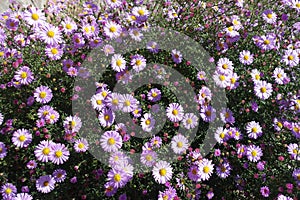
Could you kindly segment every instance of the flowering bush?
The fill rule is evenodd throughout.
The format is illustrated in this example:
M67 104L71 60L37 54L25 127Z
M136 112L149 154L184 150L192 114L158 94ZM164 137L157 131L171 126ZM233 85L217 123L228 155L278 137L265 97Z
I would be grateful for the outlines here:
M212 1L207 3L199 1L133 1L107 0L100 2L76 0L50 1L41 9L30 5L22 6L12 2L10 9L0 15L0 132L0 161L1 165L0 190L3 199L252 199L298 199L300 184L300 149L299 145L300 131L299 115L300 111L299 62L300 57L299 22L300 0L264 1ZM189 39L202 46L210 56L201 56L198 49ZM176 46L169 51L162 47L168 41ZM201 68L190 58L203 59ZM91 114L95 119L88 121L85 117ZM142 45L143 48L129 49L135 45ZM222 121L220 125L214 127L214 121ZM147 41L149 34L154 34L151 41ZM218 99L223 91L227 95ZM204 150L205 145L209 145L209 151ZM176 37L184 33L184 38Z

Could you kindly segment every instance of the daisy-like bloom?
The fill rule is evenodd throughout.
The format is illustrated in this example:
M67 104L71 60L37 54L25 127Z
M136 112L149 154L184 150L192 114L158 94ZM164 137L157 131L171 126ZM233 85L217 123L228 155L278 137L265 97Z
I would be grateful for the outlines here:
M239 36L239 32L235 30L235 27L234 26L230 26L226 28L225 27L224 31L226 34L226 36L228 36L232 38Z
M187 172L189 179L191 179L192 181L196 181L200 180L199 173L199 171L198 166L194 165L192 165L189 169L188 174Z
M74 47L77 48L83 47L85 45L85 41L81 33L75 33L72 38L73 44L74 42Z
M171 145L171 147L175 154L181 154L185 153L189 146L188 139L184 136L180 134L177 135L172 138Z
M7 149L4 143L2 142L0 142L0 159L4 158L7 154Z
M39 36L45 43L49 45L53 45L61 43L63 41L62 38L61 31L56 27L50 24L46 23L44 23L43 26L40 31Z
M202 81L206 81L207 80L206 73L203 71L199 71L197 74L197 79Z
M253 63L254 58L253 54L250 53L250 51L243 50L240 54L239 57L240 62L245 65L249 65Z
M39 25L44 24L46 20L46 17L45 16L40 9L32 7L28 10L24 12L24 19L28 24L33 26L36 27Z
M98 25L94 22L90 23L92 24L84 24L82 25L82 29L83 35L87 38L91 38L98 35L99 33L99 29Z
M136 20L142 21L146 21L146 20L150 13L149 12L146 7L147 6L141 6L139 7L134 7L132 10L132 14L138 19Z
M114 22L107 22L104 27L104 31L105 35L109 37L110 38L118 38L120 35L122 31L122 29L120 25Z
M187 129L191 129L195 128L198 124L198 120L199 120L197 116L195 114L191 113L187 113L183 116L182 123L183 121L183 126Z
M126 62L122 55L120 54L114 54L112 57L111 65L113 70L117 72L119 72L123 71L126 67Z
M49 87L45 86L41 86L37 88L36 88L34 92L34 96L36 101L43 104L50 102L53 96L52 91Z
M150 146L154 148L160 148L161 144L162 146L162 141L161 137L157 136L154 136L150 141Z
M30 43L30 39L26 38L25 37L23 34L19 34L14 37L14 41L16 41L16 43L22 47L23 47L29 44Z
M254 87L255 95L260 98L264 100L269 98L272 94L273 89L272 88L272 84L270 83L265 82L267 81L260 81L256 82Z
M208 105L209 106L202 106L200 110L200 115L202 119L206 122L210 122L214 120L216 117L216 111L212 106Z
M137 107L138 109L138 102L139 104L138 100L135 99L132 95L128 94L125 94L120 96L120 103L122 107L122 111L125 112L131 112L135 110Z
M32 134L28 131L30 130L23 129L19 129L13 133L12 141L14 145L18 146L16 147L22 147L20 148L26 147L31 143L32 139Z
M211 100L212 96L211 90L207 87L206 86L202 86L202 88L200 89L198 94L196 98L197 104L198 102L201 106L202 105Z
M131 59L131 62L130 63L133 69L137 72L139 72L143 70L144 68L145 70L146 64L146 60L142 55L136 54L138 55L134 55Z
M252 80L254 83L260 81L261 77L261 71L260 73L257 69L253 69L252 68L251 73Z
M293 200L293 198L280 194L277 198L276 200Z
M150 90L147 95L148 100L150 100L152 102L156 102L160 100L161 98L161 91L159 89L155 88L154 88Z
M198 167L199 171L198 169L198 174L200 178L200 180L208 180L212 174L214 169L214 164L212 164L212 161L205 158L199 162Z
M17 193L17 189L15 185L14 187L14 185L10 183L7 183L1 187L1 191L0 189L3 199L13 199L11 198L15 197L16 193Z
M253 39L256 45L260 48L264 50L270 50L276 47L276 35L274 34L267 34L266 36L264 35L260 37L255 38L255 36Z
M231 61L227 58L220 58L217 63L217 64L216 68L220 75L221 74L231 74L234 68L233 65L232 61Z
M108 173L108 180L111 185L116 188L120 188L124 187L128 180L128 176L127 175L124 171L125 170L116 169L112 168Z
M223 129L223 127L218 127L215 133L214 137L218 143L222 144L223 142L227 140L226 136L228 131L227 129Z
M153 168L152 172L153 178L154 176L155 181L161 184L164 184L172 178L173 173L173 169L169 163L165 161L158 161Z
M296 9L299 13L300 11L300 1L298 0L291 0L290 2L292 3L290 4L292 8Z
M243 145L241 145L239 146L237 151L238 155L243 156L245 156L247 153L247 146Z
M74 148L77 153L82 152L86 152L88 150L89 146L88 141L85 139L78 139L76 140L75 140L74 144Z
M235 119L231 110L227 108L225 109L223 109L220 114L221 120L225 123L229 123L233 124L235 121Z
M103 87L102 88L98 88L96 92L97 93L101 94L104 98L107 98L111 93L111 92L108 88L104 87L106 88Z
M229 164L228 162L225 162L221 164L221 166L216 167L216 172L219 177L223 179L229 176L230 174L231 169L232 169Z
M263 153L260 147L259 146L251 145L247 147L246 155L247 155L248 160L252 162L256 162L260 160L262 155L263 155Z
M110 109L105 108L99 113L98 118L100 122L101 126L105 127L109 127L114 123L115 117L115 113Z
M1 126L4 120L4 117L2 113L0 113L0 124Z
M232 16L231 17L231 22L234 27L235 30L238 30L242 28L243 27L240 20L239 16L235 15L234 15Z
M93 48L95 48L101 46L103 41L102 40L100 37L94 36L96 37L91 38L90 41L89 45Z
M119 163L118 165L112 166L113 169L120 170L124 171L127 176L127 178L126 182L127 182L133 177L133 173L134 167L133 167L131 163L130 165L130 160L127 158L128 159L124 159L124 161Z
M27 168L30 169L35 169L37 166L37 164L35 160L30 160L26 165Z
M223 88L225 88L230 85L230 81L229 76L231 74L225 74L218 72L220 71L215 71L213 77L213 79L218 87Z
M278 68L275 68L273 72L273 76L272 76L275 80L276 83L281 85L284 84L284 81L287 77L287 75L282 68L276 67Z
M56 144L55 144L51 146L52 150L53 153L51 153L50 158L51 162L58 165L62 164L69 159L69 157L70 153L67 147L63 144L58 143Z
M112 196L117 192L117 188L115 188L113 183L111 182L107 182L104 186L105 190L104 192L107 197L111 197Z
M37 145L34 152L37 159L38 160L44 162L48 162L50 160L51 156L52 152L53 154L52 146L56 144L52 141L48 141L44 140L40 142L38 146Z
M33 75L29 67L25 66L24 66L18 70L14 76L15 80L19 82L24 85L27 85L31 83L34 79Z
M288 153L291 155L292 159L298 160L299 162L300 158L300 149L298 145L299 144L292 143L290 144L289 144L287 148L288 148Z
M262 14L263 19L268 23L270 24L274 24L276 21L277 17L276 13L271 10L265 10Z
M8 30L15 31L18 29L19 25L19 20L18 20L14 18L10 18L6 20L6 27Z
M280 131L283 127L283 122L280 120L276 118L274 118L273 121L273 126L276 131Z
M175 63L178 64L182 62L182 56L181 52L175 49L174 48L171 52L172 58Z
M12 199L15 200L32 200L33 198L30 194L26 193L19 193Z
M62 57L63 53L63 49L59 46L55 44L56 45L47 45L46 49L45 47L45 52L48 57L52 60L58 60Z
M178 122L182 120L184 115L184 111L182 106L178 103L173 103L169 104L169 105L166 110L166 114L168 118L171 122Z
M282 59L281 61L285 63L287 65L291 67L297 66L299 63L299 59L298 54L296 50L289 49L284 51L284 56L283 54Z
M248 122L246 127L247 133L249 138L257 139L258 137L262 136L263 132L262 133L262 128L258 122L252 121L250 122Z
M269 197L270 191L268 186L264 186L260 188L261 195L264 197Z
M111 166L115 166L119 165L127 160L128 158L124 153L120 151L118 151L111 153L111 154L109 158L109 165Z
M131 28L129 31L129 34L133 40L141 42L140 41L142 40L143 36L143 34L140 29L135 28Z
M154 165L156 161L157 157L157 156L156 152L151 150L143 150L141 155L140 160L143 164L149 167L155 166Z
M68 130L74 132L78 132L80 129L82 125L81 119L77 116L69 116L64 120L64 124L63 122L65 130Z
M102 49L106 56L108 56L110 54L114 54L114 50L113 46L106 44L108 45L104 45L103 49Z
M155 121L156 122L152 115L150 113L146 113L141 120L141 124L142 128L145 132L151 132L153 129L155 125Z
M40 119L45 119L46 117L47 116L54 110L51 106L47 105L45 105L43 106L38 109L38 113L37 114Z
M158 53L160 48L159 44L158 43L154 41L150 41L149 43L148 41L146 48L152 53Z
M110 8L117 8L121 6L122 5L122 1L120 0L105 0L105 1L108 5Z
M68 17L67 16L61 24L63 28L64 33L69 34L73 33L76 29L77 31L77 24L70 18Z
M101 146L102 147L104 151L109 152L115 152L119 150L122 146L122 138L118 132L114 131L107 131L101 136L100 140Z
M169 9L167 15L169 20L173 20L177 18L178 18L178 16L177 12L173 9Z
M58 112L54 110L52 110L49 112L50 113L46 115L45 120L48 122L46 123L54 124L58 121L59 117L60 116Z
M44 175L46 176L42 176L37 179L36 183L36 187L39 192L44 193L48 193L52 191L55 187L56 180L55 182L54 178L50 175Z
M116 93L112 93L108 95L106 101L106 106L107 106L113 111L118 110L122 108L122 106L120 102L121 94Z
M293 177L296 181L299 186L300 182L300 168L296 169L295 168L292 175Z
M55 181L60 183L64 181L66 179L66 175L67 175L66 171L62 169L56 169L52 174L53 177Z

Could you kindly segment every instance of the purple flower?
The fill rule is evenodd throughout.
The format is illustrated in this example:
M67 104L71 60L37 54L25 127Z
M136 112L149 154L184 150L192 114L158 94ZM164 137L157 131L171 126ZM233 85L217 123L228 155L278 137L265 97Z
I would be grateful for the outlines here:
M261 187L260 190L261 193L263 197L268 197L270 193L268 186L263 186L265 187Z
M2 195L3 198L6 199L11 199L13 196L14 198L17 192L17 189L15 185L14 187L14 185L10 183L6 183L6 184L2 186L0 191Z
M172 53L172 58L175 63L178 64L182 62L182 55L179 50L174 49L173 51L172 49L171 55Z
M53 96L52 94L52 90L46 86L41 86L37 88L36 88L34 92L34 96L37 102L44 104L50 102Z
M46 176L41 176L36 182L36 187L38 191L43 193L47 193L51 192L54 188L55 186L55 182L54 178L50 175L44 175Z
M27 85L31 83L34 79L33 75L31 71L27 66L23 66L20 70L17 71L14 77L14 79L24 85Z
M161 98L161 91L159 89L155 88L152 89L148 92L147 97L151 102L156 102L160 100Z

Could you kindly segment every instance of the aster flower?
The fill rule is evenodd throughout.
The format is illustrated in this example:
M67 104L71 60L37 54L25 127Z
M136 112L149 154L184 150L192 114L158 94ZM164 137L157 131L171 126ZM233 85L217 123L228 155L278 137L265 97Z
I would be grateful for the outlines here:
M51 146L52 153L50 155L50 159L52 162L53 163L58 165L62 164L66 161L68 160L70 154L68 148L63 144L58 143Z
M240 54L239 57L239 59L242 64L249 65L253 63L254 56L252 56L254 55L250 53L250 51L243 50Z
M24 14L24 19L28 24L33 26L36 27L40 25L45 23L46 19L45 15L44 15L40 9L33 7L29 8L31 9L25 11Z
M225 88L230 85L229 74L224 74L217 71L215 71L215 73L213 75L213 79L217 86L221 88Z
M151 150L146 150L142 151L140 159L142 161L140 162L149 167L155 166L154 165L156 161L157 157L157 156L156 152Z
M15 200L32 200L33 198L30 194L26 193L19 193L12 199Z
M200 89L198 94L196 98L197 104L198 102L201 106L202 105L211 100L212 96L211 90L207 87L206 86L202 86L202 88Z
M19 34L15 36L14 39L15 42L22 47L26 46L26 45L30 44L30 39L25 37L23 34Z
M232 38L235 37L239 36L239 32L236 31L234 26L228 26L230 27L226 27L224 30L224 31L226 34L226 36L228 36Z
M53 45L47 45L47 47L45 49L45 54L50 58L48 59L54 60L58 60L62 57L63 53L63 51L61 47L55 44Z
M1 190L0 189L3 199L10 199L16 196L17 190L16 186L14 186L14 185L10 183L6 183L5 185L2 185Z
M276 47L275 45L276 43L276 35L274 34L267 34L266 36L264 35L260 37L256 38L254 38L255 42L257 46L264 50L270 50Z
M54 110L51 106L47 105L45 105L43 106L38 109L38 113L37 114L40 119L43 119L47 117L45 116L47 116Z
M267 83L266 81L257 81L255 84L254 89L255 95L260 98L264 100L269 98L272 94L272 90L273 91L271 83Z
M103 48L104 49L102 49L106 56L108 56L110 54L114 54L114 50L113 46L106 44L108 45L104 45Z
M2 113L0 111L0 124L1 126L4 120L4 117Z
M261 77L261 71L260 73L257 69L253 69L252 68L251 73L252 80L254 83L260 81Z
M131 62L130 63L133 69L137 72L139 72L143 70L146 66L146 60L142 55L136 54L138 55L134 55L131 59Z
M114 123L115 117L115 113L110 109L105 108L99 113L98 118L100 122L101 126L105 127L109 127Z
M20 82L21 84L26 85L30 84L34 79L33 75L31 71L27 66L24 66L17 71L14 77L16 81Z
M296 181L299 186L300 182L300 168L297 168L296 170L295 168L292 175L293 177Z
M194 165L190 166L189 170L187 174L188 174L189 179L191 179L191 180L196 182L196 181L200 180L199 171L198 166Z
M285 63L287 65L291 67L297 66L299 63L299 58L296 50L289 49L284 51L284 56L283 54L282 59L281 61Z
M140 6L138 7L134 7L132 10L132 14L138 19L136 20L142 21L146 21L146 20L150 13L149 12L146 7L147 6Z
M155 125L155 121L156 122L152 115L150 113L146 113L141 120L141 125L143 130L147 132L151 132L153 129Z
M105 0L105 1L110 8L117 8L121 6L122 6L122 1L120 0Z
M198 125L198 121L199 119L195 114L191 113L186 113L183 118L182 120L183 124L183 126L187 129L192 129L196 127Z
M231 110L227 108L225 109L223 109L220 114L221 120L225 123L229 123L233 124L235 121L235 119Z
M78 139L76 140L75 140L74 144L74 148L77 153L82 152L86 152L88 150L89 146L88 141L85 139Z
M51 156L52 152L53 154L52 146L56 144L52 141L48 141L44 140L40 142L38 146L36 146L34 153L37 159L38 160L44 162L48 162L50 160Z
M18 146L16 147L22 147L20 148L26 147L31 143L32 139L32 134L28 131L30 130L23 129L19 129L13 133L12 141L14 145Z
M242 28L243 27L240 20L239 16L235 15L234 15L232 16L231 17L231 22L234 27L235 30L238 30Z
M199 71L197 74L197 79L202 81L206 81L207 80L206 73L203 71Z
M275 68L273 72L273 76L272 76L275 80L276 83L281 85L284 84L285 80L287 77L287 75L282 68L276 67L278 68Z
M111 65L113 70L119 72L123 71L126 67L126 62L122 55L120 54L116 54L112 56L112 58Z
M212 174L214 169L214 164L212 164L212 161L204 158L204 159L199 162L198 167L199 171L198 169L198 174L200 178L200 180L208 180Z
M34 96L37 102L44 104L50 102L53 96L52 94L52 90L46 86L41 86L37 88L36 88L34 92Z
M62 21L62 23L61 24L63 28L64 33L66 34L70 34L77 30L77 25L71 18L67 17Z
M300 12L300 1L298 0L291 0L290 3L291 3L291 7L297 10L297 12Z
M264 186L260 188L261 195L264 197L269 197L269 192L270 194L269 187L268 186Z
M291 156L293 160L294 159L300 161L300 146L299 148L298 144L292 143L290 144L289 144L287 148L288 148L288 152Z
M200 115L202 119L206 122L212 122L216 117L216 111L213 107L209 105L210 106L202 106L200 110Z
M150 141L150 146L154 148L160 148L161 144L162 146L162 141L161 137L157 136L154 136Z
M4 158L7 154L7 149L4 143L2 142L0 142L0 159Z
M107 131L101 136L100 140L101 146L104 150L104 151L109 152L114 152L119 150L122 146L122 139L118 132L114 131Z
M173 173L173 169L169 163L165 161L158 161L153 168L152 172L153 178L154 176L155 181L161 184L164 184L172 178Z
M184 111L181 105L177 103L172 103L167 107L166 112L168 119L172 122L178 122L182 120L184 115Z
M138 102L139 103L132 95L128 94L125 94L120 96L120 103L122 106L122 111L125 112L131 112L135 110L138 106Z
M105 35L109 37L110 38L116 38L120 36L122 29L120 25L114 22L107 22L106 24L105 22L104 31Z
M39 35L39 36L45 43L49 45L53 45L57 44L62 43L63 40L62 39L61 31L56 27L50 24L46 23L45 22L40 30Z
M110 182L107 182L104 186L105 190L104 192L106 196L110 197L114 195L117 191L117 189L118 188L114 187L114 183Z
M237 151L238 155L243 156L245 156L247 153L247 146L243 145L241 145L239 146Z
M221 166L216 167L216 172L219 177L223 179L228 177L230 174L231 169L232 169L229 164L228 162L225 162L221 164Z
M185 153L189 146L188 139L184 136L180 134L176 135L172 138L171 145L172 150L177 154L181 154Z
M45 118L47 122L48 123L52 124L56 123L59 119L59 115L60 116L58 112L55 110L51 110L45 117Z
M154 88L150 90L147 95L148 100L150 100L152 102L156 102L160 100L161 98L161 91L159 89L155 88Z
M109 158L109 165L113 167L113 166L122 165L120 164L124 162L129 158L121 151L117 151L112 153L111 154Z
M77 116L68 116L64 121L64 127L66 131L79 132L80 129L82 125L81 119Z
M218 143L222 144L223 142L227 140L226 136L227 134L228 129L227 131L227 129L223 129L223 127L218 127L215 133L214 137Z
M131 163L130 165L130 161L127 157L127 159L124 159L122 163L121 161L118 165L112 166L113 169L124 171L127 177L126 183L127 182L133 177L133 172L134 168L133 167Z
M260 147L253 145L251 145L247 147L247 151L246 152L248 160L252 162L256 162L260 160L262 155L263 155L262 151Z
M177 64L181 63L182 61L182 54L180 53L181 52L175 49L173 49L171 53L173 61Z
M66 171L62 169L57 169L52 173L52 177L53 177L55 181L59 183L64 182L65 178L66 180L66 175L67 175Z
M30 160L26 165L27 168L29 169L33 169L37 167L37 164L35 160Z
M107 96L106 102L106 106L108 106L111 110L116 111L114 110L118 110L122 108L122 106L120 102L121 96L121 94L117 93L111 93L111 94Z
M85 41L81 33L75 33L72 38L73 44L74 42L74 47L76 48L80 48L84 46L85 45Z
M131 28L129 31L129 34L133 40L141 42L140 41L142 40L143 36L143 34L140 29L135 28Z
M6 28L11 31L16 31L18 29L19 25L19 20L18 20L14 18L10 18L6 20Z
M153 41L149 41L151 42L148 42L146 48L152 53L158 53L160 48L160 47L157 42Z
M248 122L246 127L247 133L249 138L257 139L258 137L262 136L263 132L262 133L262 128L258 122L252 121L250 122Z
M108 175L108 180L111 185L116 188L120 188L124 187L128 180L128 178L126 174L123 170L115 169L114 168L109 171L107 177Z
M217 63L217 67L216 65L217 68L216 68L219 73L222 74L227 74L225 75L232 73L233 69L234 69L233 64L234 63L227 58L220 58Z
M44 193L48 193L52 191L55 187L55 183L56 183L54 179L51 175L44 175L46 176L42 176L37 179L36 183L36 187L38 191Z
M274 24L276 21L277 17L276 13L271 10L265 10L262 15L263 19L268 23L270 24Z

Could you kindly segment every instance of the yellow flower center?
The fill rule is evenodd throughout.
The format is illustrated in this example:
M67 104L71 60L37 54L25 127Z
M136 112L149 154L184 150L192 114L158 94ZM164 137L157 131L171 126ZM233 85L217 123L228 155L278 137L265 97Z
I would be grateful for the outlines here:
M120 67L122 66L122 60L118 59L116 62L116 64L119 68Z
M86 146L82 143L79 143L78 146L79 149L82 149Z
M117 28L115 26L111 26L109 29L111 33L112 32L113 33L117 31Z
M278 75L277 73L277 77L280 78L282 77L282 74L279 73Z
M294 56L290 55L288 56L288 60L291 60L289 61L294 60Z
M300 174L298 174L297 177L298 180L300 180Z
M56 157L60 158L63 154L61 150L59 150L55 152Z
M226 171L226 168L223 166L222 165L221 170L223 173Z
M115 139L113 138L109 138L108 141L109 146L110 145L114 145L115 143Z
M71 122L71 126L74 127L76 126L76 123L73 119Z
M224 69L228 69L228 65L227 64L223 64L222 67Z
M0 146L0 152L1 154L3 150Z
M54 55L58 54L58 49L54 48L52 48L51 51L52 54Z
M27 73L25 72L21 72L21 78L23 79L27 78Z
M168 200L169 198L169 196L168 195L164 195L163 198L163 200Z
M223 131L220 135L220 138L223 139L225 138L225 133Z
M19 140L20 142L24 142L26 139L27 138L23 135L21 135L20 137L19 135Z
M187 118L187 122L186 120L187 124L192 124L192 122L193 122L191 118L189 118L188 120Z
M147 161L152 161L152 156L151 155L147 155L146 158Z
M270 44L270 40L266 39L265 41L264 39L264 44L266 45Z
M229 26L231 27L228 27L228 31L231 31L229 32L233 31L233 26Z
M167 170L164 168L163 168L159 170L159 174L162 176L165 176L167 174Z
M207 174L208 172L209 174L210 168L208 166L204 166L203 168L203 172Z
M39 19L39 15L35 13L34 12L31 16L32 19L36 21Z
M254 149L251 153L252 156L255 157L257 156L257 151L255 150Z
M109 115L105 115L104 118L107 122L110 118L110 116Z
M104 91L101 93L103 97L106 97L107 96L107 92L105 91Z
M273 17L272 13L268 13L270 14L267 14L267 18L269 18L269 19L273 18Z
M125 106L130 106L131 104L129 100L127 100L124 102Z
M247 60L245 61L249 60L249 56L247 55L245 55L244 58L244 60Z
M219 78L222 82L223 81L225 80L225 76L224 75L220 75Z
M89 33L90 31L89 27L85 27L84 30L86 33Z
M151 124L151 120L149 119L148 118L145 122L146 125L150 125Z
M102 105L102 100L96 100L97 105Z
M293 153L296 154L298 154L298 150L297 149L293 149Z
M119 101L117 100L119 99L113 99L112 102L112 104L117 105Z
M114 181L119 182L121 181L121 175L119 174L115 174L114 177Z
M158 94L155 92L153 92L152 95L152 97L156 97Z
M137 18L133 15L132 14L131 19L135 21L136 19Z
M252 132L257 133L258 130L257 127L253 127L252 130Z
M296 7L299 8L300 8L300 3L296 3Z
M50 119L54 120L55 119L55 115L53 113L51 116L50 114Z
M177 114L178 116L178 110L174 109L172 112L172 114L176 116Z
M7 188L5 191L5 193L9 195L12 191L12 189L11 188Z
M42 152L43 152L44 155L49 155L50 151L50 149L46 147L47 148L44 148Z
M4 56L4 52L2 50L0 53L0 57L3 57Z
M45 98L47 94L45 93L47 92L42 91L39 96L41 97L39 98Z
M280 128L284 127L283 126L281 122L277 122L277 126Z
M260 80L260 75L258 74L256 74L255 77L256 80Z
M233 21L234 26L235 25L238 25L239 23L240 22L235 19Z
M177 146L178 148L182 148L183 146L183 144L180 140L178 143L177 141Z
M50 31L47 32L47 36L51 38L53 38L55 36L55 32L50 30Z
M142 17L145 13L145 11L141 9L138 11L139 16L140 14Z
M197 174L197 170L195 169L193 169L192 172L193 175L196 175Z
M261 90L262 93L265 93L267 91L266 87L262 87Z
M66 30L67 28L68 30L72 29L72 25L70 24L66 24L65 28L66 26Z
M50 184L48 183L50 182L46 181L42 184L46 187Z

